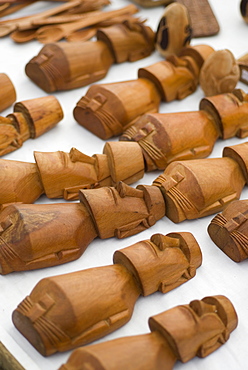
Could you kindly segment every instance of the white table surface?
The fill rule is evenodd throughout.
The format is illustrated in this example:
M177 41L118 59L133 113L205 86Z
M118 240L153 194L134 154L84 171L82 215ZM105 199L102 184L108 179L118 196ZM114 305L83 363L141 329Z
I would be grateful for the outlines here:
M220 294L225 295L234 303L239 319L239 324L227 343L214 353L204 359L195 358L186 364L177 363L174 369L235 370L248 368L247 352L248 344L248 261L237 264L220 251L210 239L206 230L213 216L175 224L165 217L151 228L135 236L120 240L114 238L106 240L95 239L89 246L81 258L75 261L59 266L27 272L19 272L0 277L0 339L15 356L25 369L30 370L40 369L55 370L68 359L70 352L54 355L44 359L15 328L11 320L11 314L18 304L27 296L38 281L44 277L66 273L92 267L112 264L112 257L115 250L128 246L140 240L147 239L156 232L166 234L173 231L189 231L193 233L201 248L203 255L203 264L198 270L195 278L167 294L157 293L147 297L138 299L132 318L127 325L97 342L129 335L148 333L148 317L180 304L186 304L195 299L200 299L206 296ZM26 141L21 149L3 157L9 159L34 162L33 151L69 151L72 146L89 155L102 152L104 141L96 137L75 122L72 112L77 102L86 92L89 87L54 94L61 103L65 117L54 129L37 139ZM237 59L248 51L248 25L243 21L239 8L240 0L209 0L220 26L220 34L207 38L192 39L191 45L203 43L209 44L217 50L229 48ZM47 94L38 87L25 75L24 68L27 62L38 53L42 46L37 40L24 44L16 44L8 37L0 39L0 71L8 74L16 88L18 101L44 96ZM137 78L138 68L150 65L162 59L157 52L145 59L132 63L126 63L112 66L106 78L98 83L114 82ZM200 86L196 92L182 101L161 104L160 113L198 110L200 99L204 96ZM140 9L141 16L148 19L147 23L155 30L163 11L163 6L152 9ZM234 138L226 141L218 140L210 157L220 157L224 146L243 142L247 140ZM41 2L31 6L29 11L23 10L17 14L24 15L49 7L47 3ZM137 183L150 184L159 173L149 173ZM118 8L129 4L129 0L113 0L109 9ZM43 195L36 203L48 203L61 202L61 200L49 200ZM248 198L248 191L246 187L242 193L242 199ZM248 86L238 82L238 86L247 92ZM11 107L1 114L3 116L13 111Z

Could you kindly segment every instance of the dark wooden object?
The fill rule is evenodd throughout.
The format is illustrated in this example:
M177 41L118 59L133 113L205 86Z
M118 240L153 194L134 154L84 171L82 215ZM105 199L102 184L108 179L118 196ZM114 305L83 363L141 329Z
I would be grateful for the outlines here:
M16 98L16 93L15 88L10 78L4 73L0 73L0 90L1 88L0 97L0 112L4 110L10 106L15 102Z
M175 0L176 2L184 5L187 9L189 13L190 17L191 24L192 30L192 37L196 38L197 37L203 37L216 35L220 29L218 22L210 5L208 0Z
M103 154L96 154L91 157L86 155L74 148L68 153L60 151L56 152L34 152L35 164L1 159L0 164L0 179L1 185L0 204L20 202L25 203L33 203L43 192L50 198L63 198L69 200L78 199L80 189L91 188L96 188L104 186L114 186L120 181L130 184L142 178L145 171L163 170L172 162L176 160L187 160L207 157L211 152L215 143L218 138L227 139L236 136L244 139L248 134L247 126L248 104L248 96L241 90L236 90L230 94L224 94L201 100L199 112L189 112L161 114L157 113L144 115L120 137L121 142L107 142L104 147Z
M220 296L214 296L206 297L201 300L196 300L192 301L187 305L181 305L151 317L149 320L150 334L121 338L106 342L85 347L73 351L66 364L61 366L59 370L85 370L89 369L114 370L124 370L128 369L133 370L143 369L156 370L171 370L178 359L184 363L196 356L204 358L219 348L228 340L231 333L237 326L238 320L236 312L234 307L228 298Z
M114 265L95 268L43 279L35 286L30 295L21 302L13 314L13 321L18 330L22 333L41 354L46 356L57 352L62 352L86 344L106 335L120 327L130 320L136 300L140 295L147 296L159 290L165 293L179 286L194 277L197 269L201 264L202 258L200 249L192 233L180 232L165 235L159 234L153 235L150 239L138 242L126 248L114 252Z
M241 0L240 7L241 14L245 22L248 23L248 0Z
M247 53L238 59L237 60L238 65L240 70L240 81L248 85L248 53Z
M216 215L212 220L208 228L208 232L211 238L216 245L229 257L236 262L240 262L248 258L248 200L238 200L233 202L225 208L223 212Z
M168 102L177 99L182 99L194 92L196 90L199 79L200 70L205 60L214 50L205 44L192 47L188 47L181 50L180 57L173 55L165 61L158 62L145 68L140 68L138 72L138 79L124 82L92 85L88 90L85 96L81 98L74 109L74 117L78 123L96 135L105 140L113 136L119 135L136 121L145 113L154 113L158 111L160 100Z
M30 138L34 139L40 136L55 126L63 117L63 112L59 102L54 96L48 96L19 102L14 105L14 113L7 115L6 118L0 116L0 155L4 155L20 148L23 144L23 142Z
M59 90L68 90L88 85L101 79L106 75L110 67L114 63L121 63L127 61L132 62L146 57L151 54L154 49L154 33L151 28L138 21L130 21L97 30L97 41L61 43L51 43L43 47L37 56L31 59L26 66L26 74L41 88L47 92L51 92Z

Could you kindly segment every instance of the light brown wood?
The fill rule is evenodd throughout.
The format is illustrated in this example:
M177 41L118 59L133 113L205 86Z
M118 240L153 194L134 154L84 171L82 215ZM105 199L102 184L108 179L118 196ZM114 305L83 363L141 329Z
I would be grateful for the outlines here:
M200 76L200 85L206 96L210 96L223 93L231 92L236 86L240 76L240 72L238 64L230 50L225 49L213 52L206 60L203 65L201 69Z
M172 54L178 55L182 48L189 45L192 37L192 31L191 27L190 18L187 9L184 5L177 3L172 3L166 7L164 12L160 20L157 28L156 37L156 48L161 55L165 58Z
M136 121L145 113L157 113L160 100L169 101L176 99L182 99L194 92L197 87L200 69L206 57L213 52L212 48L206 45L197 45L199 46L182 49L180 58L172 57L168 60L156 63L145 68L140 68L138 72L138 79L136 80L105 84L96 84L91 86L88 90L85 96L81 98L74 109L74 117L78 123L96 135L105 140L113 136L119 135ZM128 93L131 89L133 94Z
M96 154L90 157L74 148L68 153L60 151L56 152L34 152L35 164L8 160L0 160L0 179L1 185L0 204L20 202L25 203L33 203L43 192L50 198L63 198L69 200L78 199L80 189L95 188L106 186L114 186L120 181L130 184L142 178L145 171L164 170L172 161L195 159L207 157L211 152L215 143L218 138L227 139L236 136L242 139L248 135L247 123L248 107L248 96L241 90L236 90L232 93L224 94L202 99L199 112L166 113L162 114L157 113L144 115L120 137L120 142L107 142L104 147L103 154Z
M231 302L226 296L208 296L200 300L195 300L186 305L186 304L175 307L149 318L150 334L121 338L106 342L89 346L75 350L70 356L66 364L61 366L59 370L85 370L90 369L113 370L117 369L122 370L141 370L145 369L154 370L172 370L177 360L187 362L196 356L201 357L206 357L220 347L228 340L231 333L237 326L238 322L237 314L234 307Z
M241 14L245 22L248 23L248 1L246 0L241 0L240 7Z
M179 232L165 235L155 234L148 240L143 240L123 249L116 251L113 258L115 265L95 268L43 279L35 286L30 295L21 302L13 314L13 321L18 330L22 333L41 354L46 356L57 352L62 352L86 344L106 335L127 323L131 318L135 303L140 295L147 296L157 291L165 293L183 284L195 276L196 270L202 263L201 251L197 242L192 234L187 232ZM40 310L41 306L46 308ZM52 337L57 339L51 341Z
M174 222L180 222L186 219L193 219L203 217L220 211L230 203L235 200L239 199L242 190L248 179L247 174L248 142L224 148L223 158L216 158L187 161L177 161L170 164L163 173L153 183L153 185L159 186L164 196L167 210L166 215Z
M124 14L134 14L139 11L136 6L132 5L128 5L128 6L118 9L110 11L102 12L97 12L97 14L89 16L81 20L66 24L65 23L57 26L45 26L38 29L36 33L36 39L43 43L49 43L58 41L69 36L73 32L96 24L100 22L111 18L117 16Z
M23 145L23 142L30 138L34 139L38 137L54 127L63 117L63 112L59 102L54 96L46 96L48 97L37 98L16 103L14 106L14 113L8 115L6 118L0 116L0 126L1 130L0 139L0 155L4 155L13 151L19 148Z
M233 202L225 208L223 212L216 215L211 221L208 227L208 232L211 238L216 245L231 259L236 262L240 262L248 258L248 229L247 224L248 216L248 200L238 200Z
M0 73L0 87L1 91L0 96L0 112L4 110L10 106L15 102L16 98L16 93L15 88L11 80L8 76L8 75L4 73Z
M103 239L113 237L122 238L136 234L149 228L165 215L165 203L160 189L154 186L139 186L136 190L123 183L119 183L116 188L108 187L91 190L80 190L80 197L81 203L22 205L10 205L4 208L0 214L1 233L0 248L0 274L6 274L12 271L21 271L57 265L79 258L92 240L98 236Z
M143 58L151 54L154 49L154 33L151 28L139 22L124 22L122 23L97 30L97 41L61 43L52 43L44 46L36 57L32 58L26 66L25 70L28 77L41 88L47 92L51 92L59 90L68 90L88 85L105 77L110 67L114 63L121 63L127 61L132 62Z

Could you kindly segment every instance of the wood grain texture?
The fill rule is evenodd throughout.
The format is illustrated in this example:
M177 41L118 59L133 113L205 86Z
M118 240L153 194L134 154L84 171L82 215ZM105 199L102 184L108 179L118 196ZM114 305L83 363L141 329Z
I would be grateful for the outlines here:
M0 87L1 91L0 96L0 112L4 110L10 106L15 102L16 98L16 93L15 88L11 80L8 76L8 75L4 73L0 73Z
M157 113L160 101L171 101L175 99L182 99L191 94L195 91L198 83L200 70L204 60L207 56L213 52L212 48L206 45L199 45L195 47L184 48L180 57L173 56L169 59L138 70L138 79L135 80L105 84L95 84L90 87L85 95L78 102L73 112L75 118L78 123L102 139L106 140L113 136L119 135L134 123L145 113Z
M153 235L149 240L145 240L115 252L114 257L114 265L95 268L58 276L42 279L34 288L29 296L22 301L13 314L13 321L15 325L39 352L46 356L58 351L62 352L86 344L106 335L120 327L130 320L136 300L141 294L146 296L158 291L165 293L186 282L195 276L197 268L201 265L202 259L201 251L197 242L191 233L181 232L166 235L158 234Z
M41 88L47 92L53 92L59 90L69 90L88 85L105 77L110 67L114 63L121 63L127 61L132 62L146 57L152 53L154 49L154 33L151 28L134 19L104 28L98 28L96 33L97 41L53 43L50 43L42 48L37 56L31 59L26 65L25 70L28 77Z
M19 102L14 105L14 112L6 117L0 117L0 126L1 130L0 141L0 155L4 155L13 151L19 148L23 145L23 142L30 138L34 139L38 137L54 127L63 117L63 111L61 106L57 99L53 96L48 96Z
M121 338L106 342L89 346L75 350L70 356L66 364L61 366L59 370L84 370L89 369L113 370L117 368L121 370L129 369L142 370L140 369L158 370L163 369L168 370L172 370L177 360L184 362L191 360L194 356L205 357L215 351L228 340L231 332L236 328L238 321L237 315L235 309L229 299L224 296L210 296L202 299L192 301L187 305L183 305L175 307L150 318L149 320L150 334Z

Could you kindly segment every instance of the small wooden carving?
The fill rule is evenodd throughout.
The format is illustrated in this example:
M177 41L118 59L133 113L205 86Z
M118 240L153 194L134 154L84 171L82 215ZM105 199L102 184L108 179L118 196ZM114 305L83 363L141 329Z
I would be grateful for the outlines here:
M195 239L191 233L181 232L166 235L158 234L153 235L149 240L145 240L115 252L114 257L114 265L95 268L43 279L35 286L30 295L21 302L13 314L13 321L18 330L22 333L41 354L45 356L58 352L62 352L86 344L106 335L120 327L130 320L136 300L141 295L146 296L158 291L165 293L179 286L194 277L197 269L201 264L202 258L200 249ZM40 310L41 305L44 309Z
M223 212L216 215L212 220L208 228L208 232L211 238L216 245L229 257L236 262L240 262L248 258L248 200L238 200L233 202L225 208Z
M240 70L240 81L248 85L248 53L244 55L237 60L238 65Z
M145 113L154 113L158 111L160 101L170 101L176 99L182 99L195 91L198 83L198 79L201 67L207 56L213 52L212 48L206 45L197 45L199 46L186 48L181 51L180 57L173 56L165 61L158 62L148 67L139 69L138 74L139 79L126 82L92 85L88 90L85 96L81 98L74 109L74 116L77 122L99 137L105 140L113 136L119 135ZM133 92L131 95L130 90Z
M216 51L209 56L204 63L201 70L200 75L200 85L206 96L210 96L223 93L231 92L235 88L240 76L240 73L238 65L233 55L228 49Z
M245 22L248 23L248 0L241 0L240 7L241 14Z
M203 217L222 210L226 205L235 200L239 199L242 190L248 179L247 174L248 142L236 145L230 147L226 147L223 152L223 158L204 159L189 161L179 161L171 163L166 169L153 183L153 185L159 186L164 196L167 210L166 215L174 222L180 222L186 219L193 219Z
M231 333L237 326L238 322L236 311L230 300L224 296L218 295L192 301L187 305L181 305L173 308L154 316L149 319L150 334L121 338L110 341L81 348L73 351L66 364L61 366L59 370L76 370L97 369L108 370L113 369L124 370L128 369L171 370L178 359L184 363L196 356L201 357L206 357L220 347L228 340Z
M165 58L172 54L178 55L183 47L189 46L192 36L192 32L189 15L187 9L184 5L177 3L173 3L165 8L165 10L160 20L157 28L156 37L156 48L161 55Z
M12 82L8 76L4 73L0 73L0 90L1 88L0 97L0 112L4 110L10 106L15 102L16 98L16 93L15 88Z
M97 41L62 43L52 43L44 46L36 57L32 58L26 66L26 75L41 88L47 92L51 92L59 90L68 90L88 85L101 79L106 75L110 67L114 63L121 63L127 61L132 62L150 55L154 49L154 32L147 26L140 22L129 21L109 27L98 29L97 34Z
M206 99L201 99L199 112L190 112L159 114L148 114L143 116L120 137L121 142L107 142L104 147L103 154L96 154L90 157L74 148L68 153L60 151L56 152L35 152L34 155L36 164L0 159L0 179L1 185L0 204L20 202L25 203L33 203L43 192L50 198L63 198L69 200L78 199L79 189L96 188L104 186L114 186L120 181L130 184L142 178L145 171L164 170L172 161L181 160L203 158L210 154L217 138L227 139L236 136L243 138L248 135L247 125L248 103L247 95L241 90L236 90L232 93L219 95Z
M8 115L6 118L0 116L0 155L4 155L13 151L21 147L24 141L30 138L35 139L55 126L63 117L63 112L59 102L54 96L49 96L45 97L39 98L19 102L14 105L14 113Z
M108 187L97 189L80 190L80 197L81 203L24 205L10 205L4 208L0 214L1 235L0 246L0 273L5 274L15 271L29 270L62 264L79 258L92 240L98 236L103 239L113 237L122 238L136 234L149 228L165 215L165 204L160 188L153 186L140 185L136 190L123 183L119 183L116 188Z

